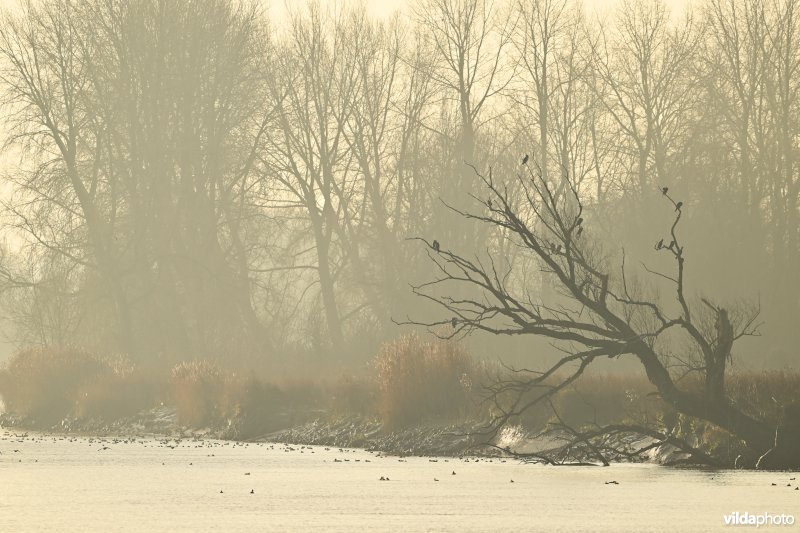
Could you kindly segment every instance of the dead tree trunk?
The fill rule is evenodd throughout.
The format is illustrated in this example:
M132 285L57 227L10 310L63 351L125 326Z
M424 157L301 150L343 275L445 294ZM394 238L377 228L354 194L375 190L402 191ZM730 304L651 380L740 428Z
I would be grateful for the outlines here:
M727 310L700 298L713 313L714 325L711 332L698 325L696 315L702 311L699 302L692 304L685 293L685 256L677 231L685 204L672 198L664 186L660 190L676 215L668 235L656 242L656 252L668 254L674 262L676 272L668 274L643 269L673 286L678 311L667 312L659 298L647 299L628 285L624 257L620 275L615 278L605 264L599 262L596 243L589 243L591 227L584 219L583 206L574 187L564 195L556 194L553 186L527 166L516 177L524 204L511 200L508 182L497 186L492 178L480 175L492 198L481 202L481 212L456 211L473 220L500 227L518 247L531 253L545 272L549 272L563 300L551 302L533 299L529 291L511 284L513 265L500 272L495 258L475 259L427 243L429 256L438 268L439 276L435 280L413 288L415 293L441 305L446 311L444 319L420 324L437 328L434 333L447 338L477 330L504 335L532 334L547 338L567 354L547 370L495 386L494 393L511 391L518 396L492 423L496 434L504 425L537 403L545 402L578 379L594 360L629 354L637 358L658 395L676 412L714 424L742 441L748 449L747 463L753 466L761 455L760 466L788 468L800 461L800 409L787 408L777 432L766 422L749 415L726 395L725 378L734 342L742 336L757 334L757 310L734 321ZM698 362L685 362L695 356L675 357L669 348L671 341L666 332L673 332L690 342L689 353L698 353ZM704 388L696 392L676 377L686 373L697 373L704 381ZM453 284L462 290L469 285L473 292L455 300L446 287ZM523 394L537 393L533 400L522 401ZM454 329L438 328L451 323Z

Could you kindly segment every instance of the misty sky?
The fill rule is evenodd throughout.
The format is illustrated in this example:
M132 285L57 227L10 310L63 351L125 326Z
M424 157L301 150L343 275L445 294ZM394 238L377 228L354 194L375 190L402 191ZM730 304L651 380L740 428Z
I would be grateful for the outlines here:
M369 7L370 13L374 16L388 16L398 9L402 9L412 3L411 0L366 0ZM290 6L305 3L305 0L266 0L270 8L271 13L275 16L282 16L286 9L287 4ZM595 9L601 12L614 6L621 0L583 0L584 5L591 11ZM689 0L664 0L670 7L674 15L688 4ZM322 1L321 4L333 3Z

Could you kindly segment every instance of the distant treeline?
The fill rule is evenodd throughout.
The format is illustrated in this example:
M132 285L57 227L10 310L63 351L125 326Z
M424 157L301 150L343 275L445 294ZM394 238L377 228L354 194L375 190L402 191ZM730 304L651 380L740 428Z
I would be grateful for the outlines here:
M326 360L364 361L400 331L393 321L436 312L409 292L408 285L436 277L424 245L410 237L434 238L442 247L515 265L515 279L534 298L545 298L550 289L536 264L528 265L498 229L489 229L451 213L447 205L470 209L483 198L473 167L512 187L523 156L552 184L571 182L587 206L587 235L614 262L624 249L630 265L653 262L652 248L666 219L658 213L661 186L685 201L685 238L692 291L730 300L759 298L765 322L760 359L784 364L800 341L800 0L704 0L684 16L671 16L662 1L622 1L606 20L588 15L577 1L419 0L402 17L372 20L363 6L311 2L275 23L259 2L243 0L31 0L7 9L0 23L0 79L6 142L0 282L4 311L18 345L74 345L172 365L183 359L208 358L245 365L303 354L327 354Z

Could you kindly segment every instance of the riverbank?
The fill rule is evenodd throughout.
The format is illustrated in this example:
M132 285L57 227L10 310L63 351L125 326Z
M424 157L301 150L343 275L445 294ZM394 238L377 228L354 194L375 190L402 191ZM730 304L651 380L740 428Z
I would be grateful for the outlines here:
M379 419L357 416L337 416L316 412L278 414L258 432L243 433L242 428L247 426L246 419L230 420L223 424L203 427L182 426L176 408L164 406L144 411L135 416L109 423L102 420L66 418L56 425L44 425L6 413L0 415L0 429L25 433L29 432L63 436L122 440L131 439L165 439L201 441L216 440L238 443L268 443L301 446L322 446L336 448L357 448L399 457L418 456L460 457L468 455L484 457L513 457L534 453L550 454L559 444L558 439L525 432L521 427L515 427L489 439L485 433L486 422L464 421L460 423L430 422L401 428L387 429ZM669 444L654 448L649 454L636 457L615 457L614 462L669 464L686 456ZM566 462L597 464L596 458L586 454L574 453ZM651 442L642 440L642 446Z
M315 413L279 414L259 433L242 433L242 426L246 424L246 420L230 420L217 426L191 427L180 425L177 410L171 407L158 407L125 419L108 422L98 419L85 419L67 418L54 425L44 425L6 413L0 415L0 427L8 430L41 432L45 433L110 438L146 438L215 439L242 442L266 442L302 445L320 445L347 448L359 448L400 456L421 455L459 456L469 453L483 455L491 453L493 449L481 444L481 438L474 433L481 428L479 424L427 424L390 431L385 430L380 420L360 417L328 417Z
M521 384L519 375L474 360L455 344L408 337L386 346L366 374L319 379L292 380L226 371L206 360L183 362L168 370L138 368L125 359L102 357L76 350L40 349L21 352L0 372L0 395L8 412L0 417L2 426L81 435L192 437L365 448L400 455L462 455L466 453L498 453L498 448L531 454L565 446L564 453L546 454L555 462L611 462L650 461L665 463L683 460L732 467L743 452L743 443L718 427L677 413L658 396L644 376L589 374L545 402L534 400L547 386L514 392L514 386L487 399L487 391L500 380ZM779 407L800 401L800 374L793 372L733 373L728 380L728 393L742 410L772 426L778 423ZM517 401L531 406L506 420L500 436L487 442L482 430ZM599 427L616 427L612 438L590 442L580 436ZM690 457L677 453L674 445L682 445Z

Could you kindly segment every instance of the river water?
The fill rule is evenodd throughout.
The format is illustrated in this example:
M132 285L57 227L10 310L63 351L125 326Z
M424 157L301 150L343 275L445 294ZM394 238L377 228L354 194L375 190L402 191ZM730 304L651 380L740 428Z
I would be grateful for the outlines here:
M783 472L701 471L665 468L651 465L616 465L609 467L552 467L522 464L515 460L384 456L360 450L184 439L180 441L149 438L123 440L29 434L0 429L0 532L53 531L404 531L629 531L634 532L731 530L724 525L724 516L733 512L792 514L800 522L800 476ZM800 523L773 529L800 530Z

